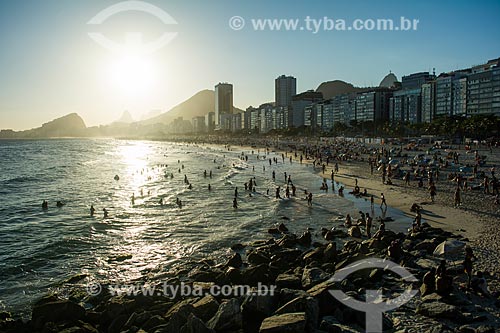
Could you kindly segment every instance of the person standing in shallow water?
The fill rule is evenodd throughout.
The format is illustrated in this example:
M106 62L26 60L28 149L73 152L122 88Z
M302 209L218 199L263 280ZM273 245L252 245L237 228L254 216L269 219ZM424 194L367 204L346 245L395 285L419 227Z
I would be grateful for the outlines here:
M93 205L91 205L90 210L90 216L93 217L95 213L95 209Z
M372 217L370 217L369 213L366 213L366 233L368 238L371 238L371 233L372 221Z
M387 205L385 197L383 193L381 193L381 201L380 208L381 206L381 209L384 204L387 209Z
M307 200L308 206L312 206L312 193L309 193L307 197Z
M236 209L238 208L237 198L235 197L233 200L233 208Z

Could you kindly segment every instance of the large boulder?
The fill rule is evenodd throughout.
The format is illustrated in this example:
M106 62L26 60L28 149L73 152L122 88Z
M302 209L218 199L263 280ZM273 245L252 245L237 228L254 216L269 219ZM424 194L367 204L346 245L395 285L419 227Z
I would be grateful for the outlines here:
M227 261L226 266L229 267L240 268L243 263L241 256L239 253L236 253Z
M262 252L253 250L255 251L251 251L247 256L247 260L250 264L254 265L267 264L270 262L270 258Z
M460 312L456 306L451 305L441 302L424 302L419 304L416 309L416 313L422 315L433 318L445 319L456 319L460 316Z
M296 289L301 288L301 279L297 276L294 274L288 274L284 273L278 275L275 281L276 286L279 288L287 288Z
M318 268L306 268L304 269L301 282L303 287L307 289L307 288L311 288L311 287L328 279L330 276L322 270Z
M51 322L57 323L65 321L66 322L76 322L81 319L85 316L85 309L79 305L70 301L66 300L57 300L49 302L35 305L32 312L32 320L36 328L37 327L41 327L44 323Z
M259 332L262 333L306 333L306 315L303 311L298 313L288 313L274 316L266 318L262 323Z
M180 333L215 333L215 331L207 326L203 321L192 314L190 314L185 325L181 328Z
M220 305L218 310L214 317L210 319L206 326L217 331L221 331L236 330L242 328L242 314L240 310L240 302L236 299L231 299L225 302Z
M248 285L254 286L258 284L259 282L264 283L268 283L270 279L269 274L269 268L266 264L262 264L257 266L253 266L243 271L242 276L243 282Z
M198 318L206 322L214 316L218 310L220 305L218 301L211 295L207 295L200 300L193 304L193 308L194 306L193 312Z
M319 303L315 298L311 297L298 297L287 303L275 311L275 315L279 315L287 313L305 312L306 316L306 322L307 330L312 332L316 328L318 327L319 313Z

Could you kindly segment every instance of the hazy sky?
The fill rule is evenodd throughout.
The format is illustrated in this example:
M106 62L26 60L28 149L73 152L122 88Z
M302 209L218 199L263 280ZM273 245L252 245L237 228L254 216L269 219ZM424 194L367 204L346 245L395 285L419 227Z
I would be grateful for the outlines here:
M323 81L341 79L360 86L377 85L390 69L399 77L414 72L436 69L437 73L478 64L500 56L499 28L500 1L388 1L341 1L213 0L209 1L153 0L147 1L171 15L179 24L166 26L157 17L141 12L124 12L111 17L100 26L92 27L86 23L103 9L121 1L88 0L0 1L0 128L26 129L71 112L79 112L88 126L108 123L119 118L123 110L129 110L136 119L153 110L165 111L203 89L211 89L220 81L234 83L234 102L240 109L274 100L274 79L282 73L297 77L297 92L315 88ZM319 31L315 34L307 29L296 31L254 31L251 19L267 18L286 19L303 19L308 16L314 19L345 19L349 25L353 19L392 18L398 22L401 16L419 20L418 31ZM178 32L177 37L157 52L132 63L123 60L124 55L113 53L99 45L87 35L94 30L117 42L124 42L125 32L141 32L145 41L153 41L165 31ZM239 31L232 30L227 22L235 15L245 19L246 25Z

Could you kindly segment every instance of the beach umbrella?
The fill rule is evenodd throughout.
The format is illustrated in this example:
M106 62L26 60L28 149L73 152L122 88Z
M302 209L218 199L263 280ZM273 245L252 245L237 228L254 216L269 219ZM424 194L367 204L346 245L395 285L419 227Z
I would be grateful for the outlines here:
M458 240L446 240L438 245L435 249L433 253L436 256L446 255L459 253L464 247L465 247L466 243Z

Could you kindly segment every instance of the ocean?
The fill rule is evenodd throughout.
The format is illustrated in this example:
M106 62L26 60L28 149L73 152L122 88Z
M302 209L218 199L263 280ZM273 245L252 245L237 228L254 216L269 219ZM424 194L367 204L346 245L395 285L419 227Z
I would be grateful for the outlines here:
M66 288L61 282L77 274L86 274L90 280L109 283L126 283L141 276L160 274L183 262L214 258L222 260L229 255L233 244L269 238L268 229L284 221L291 232L300 233L310 228L317 239L322 227L329 228L341 225L340 217L348 213L356 217L360 207L368 211L369 202L349 196L341 197L331 191L320 191L322 179L309 163L301 165L298 161L282 160L281 153L250 148L184 144L167 142L102 139L59 139L55 140L0 140L0 282L0 309L28 315L32 303L48 292ZM286 187L285 172L290 176L297 189L297 197L290 199L274 199L276 186ZM403 229L412 224L409 218L399 216L397 224L386 225L388 229ZM245 192L244 183L255 177L256 193ZM313 193L313 208L308 207L304 192L305 188ZM234 188L238 186L238 209L233 209ZM42 200L48 200L48 210L42 210ZM90 216L90 205L96 208L95 216ZM398 216L399 212L389 209L388 215ZM109 211L109 217L103 218L103 207ZM269 158L278 158L278 163L269 164ZM176 197L182 201L182 209L176 203ZM64 207L56 207L57 200L64 203ZM192 188L184 182L186 176ZM273 170L277 179L271 179Z

